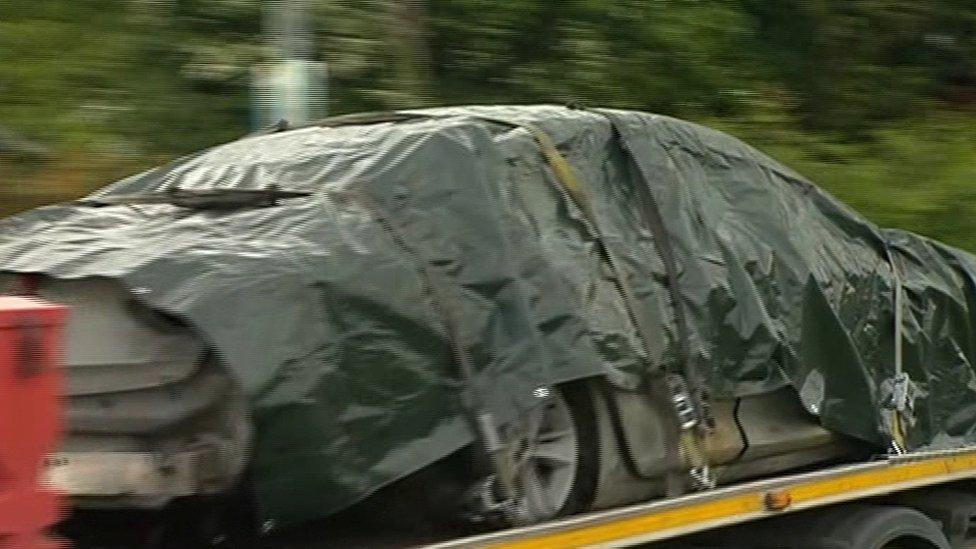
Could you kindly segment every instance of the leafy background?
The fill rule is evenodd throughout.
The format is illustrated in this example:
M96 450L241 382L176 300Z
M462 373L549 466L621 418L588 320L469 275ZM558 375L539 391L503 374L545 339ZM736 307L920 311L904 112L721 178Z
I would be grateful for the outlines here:
M976 251L976 4L969 0L312 0L308 0L316 58L329 63L329 114L442 104L570 102L646 110L694 120L729 131L800 171L881 225L907 228ZM80 195L104 183L187 152L232 139L251 130L251 69L270 55L261 33L262 4L254 0L0 0L0 215Z

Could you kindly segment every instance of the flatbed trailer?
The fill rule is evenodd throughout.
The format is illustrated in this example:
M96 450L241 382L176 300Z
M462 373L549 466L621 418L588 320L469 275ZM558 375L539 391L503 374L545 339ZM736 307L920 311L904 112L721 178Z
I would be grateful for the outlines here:
M883 456L869 462L841 465L805 473L782 476L661 500L577 516L542 524L494 532L425 546L429 549L450 549L474 547L519 549L585 547L630 547L656 542L669 542L668 547L698 547L697 542L709 547L859 547L839 538L849 537L856 544L860 533L855 531L839 532L834 528L838 512L846 516L859 513L864 514L863 524L852 525L855 530L860 526L869 527L871 513L910 512L923 515L942 530L946 539L928 539L920 532L904 534L905 539L884 540L883 531L876 547L976 547L976 489L961 485L961 481L976 479L976 447L962 449ZM802 512L802 522L813 525L820 521L811 537L787 526L788 537L780 537L781 544L768 539L784 535L783 527L775 524L775 518ZM734 533L713 535L711 540L695 541L694 535L733 525L741 525Z

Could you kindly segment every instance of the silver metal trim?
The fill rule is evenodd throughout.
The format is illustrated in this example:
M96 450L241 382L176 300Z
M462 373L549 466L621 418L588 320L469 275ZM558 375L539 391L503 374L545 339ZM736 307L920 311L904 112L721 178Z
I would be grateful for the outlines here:
M49 456L45 463L44 482L69 496L88 497L178 497L198 494L198 475L201 456L196 452L186 452L166 456L159 454L136 452L61 452Z

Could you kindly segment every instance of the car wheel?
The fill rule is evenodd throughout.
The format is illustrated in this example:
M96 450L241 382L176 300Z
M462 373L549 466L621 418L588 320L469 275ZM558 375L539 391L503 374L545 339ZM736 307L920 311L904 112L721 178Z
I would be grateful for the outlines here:
M516 503L512 522L524 524L538 522L587 510L594 498L598 474L598 456L596 422L592 398L589 387L585 382L574 382L549 390L541 402L521 420L515 455L516 477L520 498Z

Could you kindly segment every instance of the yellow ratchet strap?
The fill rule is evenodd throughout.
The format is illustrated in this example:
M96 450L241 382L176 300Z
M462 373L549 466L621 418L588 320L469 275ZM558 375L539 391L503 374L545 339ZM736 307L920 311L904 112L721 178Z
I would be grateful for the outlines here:
M599 227L589 199L582 184L576 176L570 164L557 148L549 135L532 124L517 124L512 122L491 119L490 121L523 128L528 131L535 141L559 183L566 191L595 229L599 232ZM694 483L700 488L712 488L712 483L709 479L709 467L708 458L703 449L705 442L704 435L698 427L681 430L678 440L679 453L688 469ZM636 316L632 310L631 314L636 322ZM624 293L630 293L628 288Z

